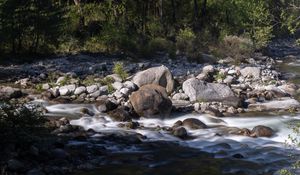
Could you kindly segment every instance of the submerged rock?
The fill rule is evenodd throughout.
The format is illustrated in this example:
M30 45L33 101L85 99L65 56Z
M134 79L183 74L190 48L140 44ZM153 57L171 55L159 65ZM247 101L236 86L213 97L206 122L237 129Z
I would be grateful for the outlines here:
M251 132L251 136L254 137L271 137L274 133L273 129L269 127L261 125L257 125L259 126L254 127Z
M191 129L203 129L208 127L204 124L204 123L197 119L193 118L187 118L189 119L185 119L182 123L184 124L182 125Z
M178 127L180 128L175 128L173 132L173 135L182 139L186 138L188 136L187 131L184 127Z
M155 84L150 84L148 85L143 86L137 91L132 93L130 97L130 101L134 109L140 116L149 117L158 114L162 117L167 117L170 115L172 108L172 101L169 99L167 94L165 88Z

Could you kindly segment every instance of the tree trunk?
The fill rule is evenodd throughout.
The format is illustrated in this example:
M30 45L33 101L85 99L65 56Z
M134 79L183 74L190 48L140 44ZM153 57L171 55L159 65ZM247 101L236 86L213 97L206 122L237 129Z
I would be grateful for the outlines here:
M197 29L198 27L199 13L199 8L197 0L194 0L194 29Z
M175 0L171 0L172 8L172 15L173 23L176 23L176 9Z

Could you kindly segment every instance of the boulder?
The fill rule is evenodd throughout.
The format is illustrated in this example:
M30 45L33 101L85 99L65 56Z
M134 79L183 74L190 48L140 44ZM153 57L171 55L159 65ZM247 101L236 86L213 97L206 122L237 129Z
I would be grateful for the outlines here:
M119 106L118 105L109 100L100 100L95 103L96 109L100 112L107 112L115 109Z
M83 86L79 86L81 87L77 87L74 92L75 95L79 95L85 92L86 92L86 88Z
M180 128L175 128L173 132L173 135L182 139L186 138L188 135L186 129L183 127L178 127Z
M87 92L91 94L92 93L96 92L98 90L98 86L96 85L90 85L92 86L87 86L86 88Z
M156 67L150 68L146 70L139 72L135 75L133 79L133 83L137 85L138 87L142 87L144 85L150 84L154 84L159 85L166 88L167 93L171 93L173 91L174 87L174 80L172 75L170 71L167 67L163 66L159 66L161 67Z
M186 80L183 84L183 90L189 97L190 101L194 102L195 101L209 102L213 101L222 102L228 105L237 107L240 103L240 99L235 96L233 92L227 85L215 83L207 83L203 81L199 80L195 78L193 78Z
M255 79L261 78L260 77L261 69L258 67L246 67L242 69L241 68L240 72L243 77L251 77Z
M257 125L259 126L256 126L252 129L251 134L252 137L271 137L274 133L274 131L269 127L261 125Z
M187 127L191 129L203 129L208 127L204 124L204 123L197 119L193 118L189 118L182 121L183 125L183 126Z
M184 93L177 93L173 95L172 99L175 100L188 100L189 97Z
M261 103L250 104L249 107L248 105L249 110L254 111L263 111L280 110L287 110L293 108L298 108L300 107L300 103L296 100L291 98L286 97L288 98L282 98L277 100L269 101Z
M0 87L0 99L7 99L14 98L18 98L22 97L23 94L21 90L19 89L6 86L4 87Z
M59 92L61 96L64 96L72 94L75 90L76 89L76 85L72 84L74 85L69 85L63 86L59 88Z
M147 117L152 116L158 114L162 117L167 117L169 116L172 109L172 103L170 99L169 99L166 91L165 88L155 84L151 84L143 86L137 91L132 93L129 99L135 111L141 116Z
M215 70L215 68L211 65L206 65L208 66L204 66L202 70L202 73L207 74L213 73Z
M113 121L123 122L127 121L131 121L132 118L130 112L125 109L123 108L125 107L120 107L118 108L113 110L109 112L108 113L108 114Z

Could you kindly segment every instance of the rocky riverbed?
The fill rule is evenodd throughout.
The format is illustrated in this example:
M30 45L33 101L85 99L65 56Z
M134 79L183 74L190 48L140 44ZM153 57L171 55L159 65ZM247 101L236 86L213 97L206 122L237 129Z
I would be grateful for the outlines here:
M284 144L292 130L289 126L300 121L298 113L300 103L296 100L299 90L297 68L298 48L290 44L289 47L279 47L276 43L269 46L269 57L257 52L252 58L248 58L239 65L232 65L232 58L218 59L204 53L203 57L210 60L211 64L201 64L190 62L184 57L173 60L162 54L152 60L124 61L117 58L110 58L82 55L67 56L45 60L28 64L5 66L0 67L1 77L0 97L2 100L19 101L36 104L40 106L49 120L49 124L53 129L52 134L60 139L50 142L47 147L34 146L25 159L16 154L3 163L8 171L31 174L55 174L78 173L89 171L93 174L164 174L169 171L173 174L216 174L273 174L285 167L289 167L294 161L288 154L299 155L298 150L289 148ZM124 71L113 71L117 62L123 62ZM39 153L34 155L32 150Z

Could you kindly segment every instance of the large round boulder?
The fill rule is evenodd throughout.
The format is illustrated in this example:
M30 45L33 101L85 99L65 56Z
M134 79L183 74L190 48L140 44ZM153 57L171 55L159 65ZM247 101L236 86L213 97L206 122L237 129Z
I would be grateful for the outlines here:
M172 101L169 99L166 91L165 88L155 84L151 84L143 86L137 91L132 93L132 94L129 99L133 107L137 114L141 115L139 116L150 117L159 114L161 118L162 117L167 117L169 116L172 109Z
M133 83L140 87L147 84L156 84L166 88L167 93L171 93L173 91L174 87L174 80L172 75L169 69L166 67L162 65L162 66L150 68L146 70L139 72L135 75L133 79Z
M187 80L183 83L183 89L184 93L188 95L190 100L191 101L195 101L208 102L215 101L222 102L225 104L232 106L239 106L240 102L240 99L236 97L230 87L224 84L214 83L207 83L203 81L196 78L192 78Z

